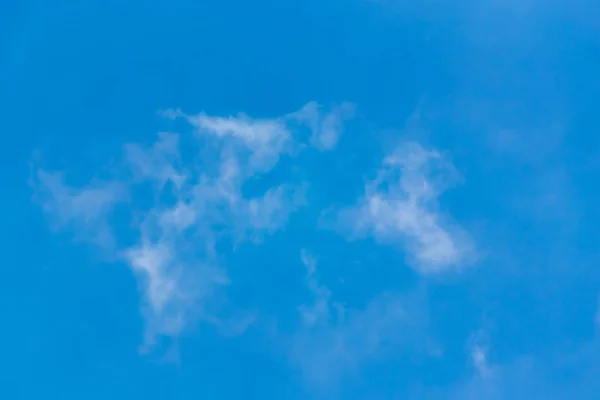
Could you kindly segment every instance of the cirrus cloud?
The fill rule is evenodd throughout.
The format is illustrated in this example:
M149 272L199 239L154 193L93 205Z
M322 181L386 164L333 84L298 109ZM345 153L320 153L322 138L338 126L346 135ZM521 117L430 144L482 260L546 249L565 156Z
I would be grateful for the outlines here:
M138 277L143 295L143 312L147 318L147 341L149 345L160 335L175 336L181 333L192 319L224 326L240 324L221 321L219 308L225 304L220 292L230 281L216 248L221 245L250 240L257 243L284 226L290 214L305 204L304 194L307 186L304 182L273 182L259 193L247 194L243 188L249 180L261 176L275 168L281 157L297 155L290 150L305 147L299 131L302 126L308 126L312 133L308 143L320 150L333 148L337 141L343 119L351 116L352 106L345 104L324 115L315 103L310 103L300 111L275 118L255 119L243 114L232 116L188 115L179 110L168 110L162 114L170 119L183 118L195 131L192 141L197 147L192 153L208 143L216 156L199 162L193 154L190 161L186 161L191 149L183 148L180 135L175 133L160 133L153 145L127 144L123 146L122 173L104 182L94 182L82 187L70 187L62 180L62 175L38 169L34 183L37 198L46 213L61 227L71 225L78 236L95 242L110 243L105 249L130 267ZM123 237L123 226L118 227L111 217L118 203L124 204L131 221L129 234ZM245 314L240 320L249 320Z

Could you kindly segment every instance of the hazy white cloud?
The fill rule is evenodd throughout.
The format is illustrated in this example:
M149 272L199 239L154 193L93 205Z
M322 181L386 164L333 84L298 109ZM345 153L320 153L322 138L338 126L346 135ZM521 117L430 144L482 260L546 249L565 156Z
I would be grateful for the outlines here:
M213 297L221 288L229 283L226 271L218 266L215 258L210 256L210 248L200 257L195 253L202 253L201 249L190 249L188 243L177 234L163 232L163 235L154 241L147 238L148 234L143 233L143 239L136 245L124 251L123 256L139 279L144 296L143 312L147 319L146 345L152 345L157 335L177 336L192 319L218 324L220 320L213 306Z
M277 163L279 156L287 150L292 139L291 134L283 121L278 119L266 120L256 120L242 114L237 117L211 117L204 114L196 116L187 117L188 121L195 126L200 134L210 134L222 139L229 137L233 139L231 142L234 147L240 145L249 151L249 159L247 167L253 172L267 170Z
M174 133L167 133L163 132L158 134L158 140L149 148L145 148L138 144L126 144L124 147L124 158L133 175L134 179L138 181L151 180L156 182L161 189L166 182L170 181L174 183L178 186L182 185L185 178L180 169L181 163L179 149L179 135Z
M429 390L429 394L422 394L417 398L430 399L472 400L488 399L493 400L501 400L509 398L517 400L523 400L535 398L569 398L558 394L563 391L557 387L550 389L552 382L545 382L538 367L532 358L525 357L507 365L500 365L490 366L485 359L485 353L480 349L474 349L471 360L475 371L467 379L452 386L435 390Z
M218 317L223 300L212 301L229 281L215 248L224 238L228 244L246 240L259 241L284 225L290 213L304 204L305 183L301 182L275 182L260 193L245 194L243 188L247 180L273 169L281 158L302 141L288 115L271 119L255 119L245 115L224 117L202 114L190 116L176 109L163 113L167 118L183 118L191 124L197 136L191 142L199 145L196 150L184 149L190 157L183 156L178 133L161 133L152 145L126 144L123 149L124 176L117 176L110 182L90 184L80 188L66 186L59 175L38 170L35 185L37 197L48 214L62 226L70 223L83 238L107 242L112 240L110 215L116 203L132 196L127 208L131 216L131 223L118 222L133 227L132 235L139 237L136 244L117 236L111 249L114 255L128 264L138 277L144 298L143 311L148 321L148 342L152 343L155 335L178 335L192 319L208 321L222 330L228 327L238 331L248 323L247 315L236 322ZM330 135L329 144L341 128L338 112L333 112L320 122L318 135ZM194 155L208 142L215 156L209 160L189 161L199 159Z
M330 322L332 304L331 303L331 291L325 286L320 284L316 276L316 259L305 250L301 251L301 260L307 270L306 284L312 297L312 303L308 305L303 305L299 308L304 323L308 326L313 326L319 324Z
M45 212L50 218L56 228L71 228L78 239L92 241L104 247L109 247L113 245L113 236L107 220L115 205L128 199L127 188L118 182L105 182L95 181L80 188L68 186L64 181L63 175L59 173L49 173L42 170L37 170L32 183L35 189L35 200L40 203Z
M597 362L600 346L597 337L572 346L551 348L550 351L533 355L521 354L508 359L504 359L501 363L490 360L488 347L481 344L481 335L474 335L468 348L470 357L468 361L471 365L471 373L457 382L446 387L422 388L414 393L409 398L429 399L474 400L486 399L497 400L509 399L524 400L541 398L545 399L590 398L590 393L597 393L600 387L597 377L599 372Z
M333 292L318 280L317 258L302 250L301 259L307 271L306 284L311 300L299 308L301 326L292 338L290 354L292 364L296 366L303 377L315 390L334 390L341 380L350 376L364 366L401 353L412 352L428 352L426 314L416 310L409 296L392 293L379 293L361 309L350 308L334 300Z
M304 186L295 187L291 186L282 185L277 187L270 189L262 196L257 198L250 198L246 203L242 214L247 216L248 222L248 226L254 231L262 231L271 233L287 222L287 218L295 208L305 204L304 195Z
M315 147L322 150L330 150L336 147L343 129L344 122L354 117L356 107L351 103L344 103L331 109L328 113L321 112L321 108L316 102L311 102L306 105L300 110L289 115L287 119L292 119L309 126L312 132L310 139L310 143Z
M221 161L221 165L216 176L203 175L198 182L190 187L190 204L196 215L202 215L202 223L208 227L218 225L232 233L238 238L249 238L256 239L265 234L272 233L285 224L289 215L298 207L304 205L304 195L305 187L303 183L295 184L280 184L270 187L258 196L244 196L241 189L248 178L244 173L247 165L242 163L236 158L228 155Z
M317 387L335 385L348 374L356 372L359 368L384 356L382 350L392 347L412 336L403 329L407 326L405 311L400 300L392 294L375 297L363 310L345 309L340 306L334 308L322 298L313 305L309 314L304 308L301 314L306 325L294 338L291 354L293 364L299 367L304 378Z
M479 375L483 378L489 378L493 372L488 364L486 353L485 349L479 346L474 346L471 352L471 358L473 365L477 371Z
M375 179L366 184L364 197L359 201L358 205L341 211L339 215L341 225L352 230L354 234L360 235L371 234L381 241L388 243L403 243L413 266L423 273L437 272L464 265L473 254L473 243L468 233L461 228L451 223L448 218L438 210L438 196L457 181L458 175L454 168L438 151L425 149L416 142L408 142L400 145L384 159Z
M164 211L160 216L160 223L162 228L166 230L170 228L178 230L184 230L194 224L198 215L198 211L191 205L183 201L179 201L173 208Z
M211 136L221 140L232 138L225 150L230 152L244 148L244 156L247 157L246 174L267 170L277 163L281 155L295 150L298 145L303 145L305 140L297 133L298 125L304 125L309 127L311 134L308 140L309 144L321 150L330 150L336 147L344 127L344 123L354 117L356 108L354 104L345 102L332 108L329 112L323 112L321 106L315 102L310 102L299 110L276 118L267 119L263 118L257 119L241 113L236 116L223 117L219 116L210 116L204 113L196 115L189 115L179 110L167 110L162 113L165 117L172 119L183 118L196 128L196 132L201 136Z

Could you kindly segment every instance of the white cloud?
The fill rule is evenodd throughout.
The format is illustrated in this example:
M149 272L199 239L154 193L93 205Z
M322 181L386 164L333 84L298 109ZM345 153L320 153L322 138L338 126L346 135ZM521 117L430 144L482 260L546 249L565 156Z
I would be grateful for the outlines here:
M190 187L190 203L197 215L202 214L202 223L208 227L215 225L224 226L239 239L249 237L256 239L267 233L272 233L285 224L289 215L298 207L304 205L304 185L281 184L270 187L259 196L245 197L242 192L242 187L248 177L243 173L247 165L243 164L235 157L226 156L216 176L203 175L199 181Z
M71 187L65 184L62 174L56 173L49 173L42 170L37 170L33 182L35 190L35 200L41 204L44 211L51 219L57 228L69 227L73 229L78 239L92 241L104 247L111 247L113 243L113 236L107 220L115 205L126 200L128 196L126 188L118 182L93 182L80 188Z
M174 183L178 186L182 185L185 178L177 167L180 163L179 146L179 135L174 133L167 133L163 132L158 134L158 140L151 147L147 149L137 144L126 144L124 147L124 158L133 175L135 180L141 181L148 180L152 180L156 182L161 189L166 182L170 181Z
M475 368L479 374L482 378L487 378L491 376L491 370L488 364L485 349L479 346L475 346L471 352L471 356L472 362Z
M338 106L332 108L329 113L323 114L320 110L321 106L314 102L306 104L301 110L291 114L286 118L308 125L311 129L312 133L310 141L313 146L321 150L330 150L336 147L343 129L344 122L354 117L356 107L351 103L343 103Z
M226 270L220 266L220 256L214 251L219 242L229 243L250 240L257 242L285 225L290 213L304 204L305 183L275 183L260 193L249 196L244 193L243 188L247 180L274 168L282 156L289 153L299 140L288 116L270 119L254 119L242 114L237 117L222 117L203 114L190 116L176 110L163 113L167 118L183 118L195 128L198 152L208 141L217 158L197 161L194 153L189 157L182 156L179 134L161 133L153 145L128 144L123 147L123 163L126 173L109 182L91 184L81 188L66 187L59 176L39 170L37 175L36 190L46 212L62 224L72 224L80 235L84 232L86 237L106 241L110 234L113 221L109 217L116 203L131 194L132 202L126 203L132 222L120 220L116 224L133 227L133 235L138 237L137 244L118 236L111 251L131 268L139 279L148 326L147 341L151 344L157 335L175 336L181 333L191 321L202 320L217 326L219 330L231 329L238 332L248 325L249 318L245 316L237 321L220 318L220 308L226 303L220 295L221 288L229 283ZM341 122L334 116L328 116L321 124L324 134L337 137Z
M307 286L313 298L313 303L310 305L304 305L299 308L304 322L307 326L313 326L319 324L330 322L331 310L332 306L331 301L331 292L327 287L320 284L316 276L316 259L305 250L301 251L301 260L307 270Z
M184 230L194 224L198 215L198 211L193 207L183 201L179 201L173 208L163 212L160 217L161 226L165 229L169 229L171 227L178 230Z
M250 150L250 161L249 166L256 170L268 169L276 163L280 155L292 150L296 141L301 141L298 135L294 135L294 122L308 126L312 132L309 141L312 146L321 150L330 150L336 147L344 127L344 123L354 117L356 108L354 104L345 102L333 107L330 111L325 113L321 111L321 106L315 102L310 102L299 110L274 119L255 119L241 113L237 116L221 117L209 116L203 113L196 115L188 115L179 110L168 110L162 113L165 117L173 119L184 118L195 127L200 135L211 135L221 139L228 137L235 138L234 144L240 145Z
M263 196L256 198L252 198L247 201L243 210L242 214L247 216L248 220L248 224L252 230L264 231L272 233L286 222L289 215L296 207L305 204L304 197L304 186L297 187L281 185L275 188L269 189Z
M255 239L274 232L286 222L288 215L300 204L294 186L281 185L268 188L262 195L246 198L242 192L242 187L248 176L243 172L257 167L256 160L261 159L259 171L274 167L263 160L276 161L270 157L279 151L268 151L269 155L255 146L251 139L248 147L259 157L245 159L242 149L221 153L220 167L214 171L202 171L197 177L192 174L193 168L171 173L178 180L177 201L172 207L156 203L146 214L140 225L141 242L125 253L128 261L141 277L149 306L146 312L155 334L178 335L192 317L215 324L220 330L230 325L237 331L240 326L247 326L247 322L241 323L222 321L218 316L219 310L213 307L213 298L222 286L229 284L226 270L218 266L218 257L214 252L214 245L226 236L238 240ZM245 136L250 137L262 134L246 126L243 131ZM168 168L156 169L157 176L147 178L160 180L164 171L173 171ZM230 146L235 138L223 137L222 147ZM206 246L198 257L198 244ZM232 120L232 126L238 126L237 122ZM149 152L156 151L154 146ZM178 177L187 176L185 180Z
M300 328L293 335L290 346L291 363L296 366L304 379L316 390L335 390L340 381L350 376L366 365L406 352L429 352L427 334L426 314L421 310L416 310L410 295L401 295L393 293L380 293L368 302L363 309L355 309L349 308L334 300L333 292L318 280L317 260L306 251L302 251L301 259L307 271L306 284L312 300L298 308L301 321Z
M330 316L328 306L323 299L313 305L312 311L309 315L303 309L302 316L306 325L294 338L291 354L293 364L299 367L304 378L317 387L334 386L347 375L355 372L362 366L385 356L382 350L397 346L399 342L414 339L403 329L408 325L405 311L400 300L395 295L381 295L369 302L364 310L349 310L338 307ZM315 320L315 316L324 318Z
M268 120L255 120L243 115L236 117L211 117L204 114L187 118L190 123L196 127L201 134L211 134L221 139L233 138L232 145L241 145L250 151L248 166L252 172L269 170L277 163L281 154L285 152L291 141L291 135L284 123L278 119Z
M366 184L364 196L357 206L341 211L339 217L342 225L351 226L354 233L359 235L372 234L379 240L389 243L403 242L413 266L423 273L437 272L464 265L474 253L470 236L462 228L452 225L444 215L439 212L437 202L439 195L457 181L457 174L452 165L446 161L440 153L434 150L427 150L417 143L409 142L400 145L384 159L383 164L375 179Z
M152 245L145 243L136 248L129 250L126 255L134 270L141 271L147 276L148 280L147 288L149 301L154 309L158 312L162 312L167 301L175 295L176 287L176 276L168 277L173 274L168 271L169 266L174 262L173 255L168 247L164 245Z
M484 399L501 400L509 398L517 400L522 400L536 398L569 398L557 394L561 391L556 387L550 389L554 382L543 382L536 364L532 358L524 357L506 365L489 366L481 349L474 350L472 360L476 372L465 380L449 387L430 390L428 394L421 394L415 397L427 399L476 400Z
M138 244L124 252L123 256L139 278L145 299L143 311L148 321L146 337L147 345L152 345L156 336L175 336L180 334L190 320L201 320L207 322L219 321L212 308L212 296L222 287L230 283L225 271L217 266L214 259L209 256L195 258L194 253L197 249L189 249L188 244L176 235L166 234L153 242L145 238Z

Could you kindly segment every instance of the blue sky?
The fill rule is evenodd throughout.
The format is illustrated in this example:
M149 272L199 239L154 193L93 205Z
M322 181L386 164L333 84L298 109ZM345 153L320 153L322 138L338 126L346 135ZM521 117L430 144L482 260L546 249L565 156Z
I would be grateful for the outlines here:
M597 399L600 392L600 344L598 224L600 123L596 113L600 96L599 7L591 1L424 1L368 0L283 2L252 1L6 1L0 2L0 115L2 120L0 230L2 240L0 397L14 399L514 399Z

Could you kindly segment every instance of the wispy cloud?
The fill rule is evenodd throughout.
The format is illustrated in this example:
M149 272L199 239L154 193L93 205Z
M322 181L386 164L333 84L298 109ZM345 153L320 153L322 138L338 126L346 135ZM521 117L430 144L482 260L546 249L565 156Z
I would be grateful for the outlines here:
M344 103L331 109L329 113L323 113L320 106L316 102L311 102L298 111L289 115L288 118L306 124L311 128L312 134L310 138L310 143L314 146L322 150L330 150L336 147L343 130L343 125L345 121L354 117L356 108L352 103Z
M473 243L468 233L458 226L452 224L448 218L438 210L438 198L441 193L456 183L458 179L458 174L452 165L437 150L427 150L417 143L409 142L400 145L392 152L386 156L375 178L366 183L364 197L359 200L358 205L341 211L339 215L340 225L356 235L373 235L380 241L393 244L402 242L409 255L409 260L416 269L423 273L431 273L464 266L473 254Z
M178 186L182 185L185 178L181 169L181 164L179 148L179 144L180 138L178 134L162 132L158 136L156 141L149 149L137 144L126 144L124 147L124 159L133 175L134 181L142 182L148 180L156 182L160 190L166 182L174 182Z
M484 378L488 378L491 376L492 372L487 360L487 356L486 352L484 348L480 346L474 346L471 351L471 359L474 367L478 373L480 377Z
M479 335L474 336L468 349L471 372L462 380L447 387L429 388L415 394L410 398L437 399L476 400L482 399L501 400L509 398L519 400L525 400L534 398L553 399L580 398L594 398L590 394L597 393L600 386L597 377L599 368L597 361L600 347L598 337L565 347L558 346L543 353L517 355L499 362L489 359L490 348L482 344Z
M284 122L278 119L268 120L254 120L243 114L236 117L212 117L202 114L196 116L187 117L188 121L197 128L199 134L209 134L221 139L232 138L231 145L240 146L250 152L248 166L251 172L267 170L277 163L280 155L288 149L292 139L289 131Z
M60 226L71 225L79 236L95 242L113 242L110 251L130 267L139 279L141 291L144 295L143 310L148 322L147 344L151 344L157 335L176 336L193 320L209 321L221 330L230 327L239 332L249 321L246 315L233 322L221 319L219 308L226 304L221 294L223 287L229 284L228 274L216 249L220 245L234 245L244 240L251 240L257 243L286 224L289 215L304 204L305 183L301 182L274 182L261 192L250 195L243 191L246 181L272 170L284 155L294 156L291 151L303 142L290 115L269 119L255 119L243 114L225 117L204 114L188 115L179 110L171 110L164 113L167 118L184 118L192 127L197 137L190 141L199 145L191 154L208 144L216 156L199 162L195 154L188 158L182 152L179 135L174 133L160 133L156 141L149 146L138 144L125 144L123 150L123 173L106 182L94 182L83 187L69 187L64 184L60 175L38 170L35 182L36 196L49 216ZM315 136L328 135L327 147L333 146L342 125L335 110L319 122ZM131 217L131 224L109 218L116 204L128 198L127 209ZM134 229L129 238L113 236L114 224L131 225ZM318 119L316 103L309 103L310 115ZM138 238L132 246L131 237Z
M301 255L302 262L306 268L306 283L311 299L299 308L300 327L293 336L290 353L292 363L298 367L303 377L316 390L334 391L341 380L352 375L370 363L410 351L428 353L426 313L416 309L410 296L393 293L378 293L361 309L349 308L334 299L332 291L318 280L317 259L304 250Z
M70 186L64 182L64 176L59 173L51 173L37 169L31 183L36 189L34 200L40 204L46 214L50 217L53 224L57 229L70 228L75 234L78 240L90 241L107 248L112 247L114 240L112 232L108 224L108 219L115 205L128 199L127 187L118 182L110 182L94 181L80 188Z

